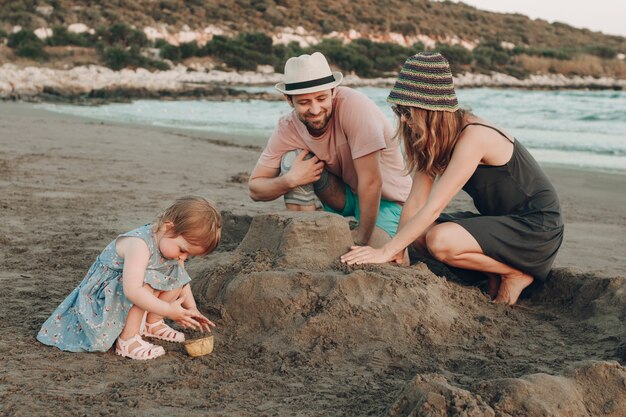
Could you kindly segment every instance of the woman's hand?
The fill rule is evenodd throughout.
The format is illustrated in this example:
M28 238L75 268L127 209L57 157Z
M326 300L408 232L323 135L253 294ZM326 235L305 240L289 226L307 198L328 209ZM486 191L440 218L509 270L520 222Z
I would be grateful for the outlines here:
M352 246L350 251L342 256L341 257L341 262L351 265L355 264L376 263L386 263L393 259L386 254L383 248L377 249L367 246Z

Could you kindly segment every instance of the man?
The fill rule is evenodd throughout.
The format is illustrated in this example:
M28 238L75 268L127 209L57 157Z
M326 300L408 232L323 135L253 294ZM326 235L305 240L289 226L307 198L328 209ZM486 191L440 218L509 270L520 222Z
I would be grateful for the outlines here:
M355 216L359 224L352 232L355 244L379 247L395 235L402 206L410 191L411 179L404 171L404 162L391 124L376 104L363 94L346 87L338 87L343 78L341 73L331 71L325 57L319 51L309 55L289 58L285 66L285 82L276 85L276 89L284 94L286 100L293 109L291 113L281 118L250 177L249 188L251 198L256 201L270 201L284 195L287 208L293 210L316 210L316 196L322 201L325 210L347 216Z

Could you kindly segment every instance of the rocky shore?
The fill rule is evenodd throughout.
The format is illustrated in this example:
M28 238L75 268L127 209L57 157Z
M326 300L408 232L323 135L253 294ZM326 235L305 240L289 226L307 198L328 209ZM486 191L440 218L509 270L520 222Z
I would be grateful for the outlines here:
M270 71L244 72L229 72L217 70L195 69L179 65L170 70L151 72L142 68L114 71L105 67L92 65L80 66L65 70L37 67L21 67L11 64L0 65L0 100L91 102L127 100L143 98L179 98L194 97L219 100L238 99L279 99L277 94L262 92L250 92L232 87L239 86L256 86L273 85L281 80L282 74ZM532 75L528 78L521 80L505 74L494 73L490 75L465 73L457 76L455 80L456 87L482 87L538 89L607 89L622 90L626 89L626 80L622 79L585 77L568 77L559 74L541 75ZM356 86L392 86L395 77L364 79L348 74L345 78L345 85Z

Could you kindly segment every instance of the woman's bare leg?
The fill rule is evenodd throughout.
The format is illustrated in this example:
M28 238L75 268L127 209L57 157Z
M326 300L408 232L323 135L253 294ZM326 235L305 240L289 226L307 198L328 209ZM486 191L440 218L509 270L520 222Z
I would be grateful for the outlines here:
M492 300L493 300L497 297L499 290L501 282L501 276L497 274L491 273L486 273L488 277L488 293Z
M430 253L427 247L426 238L427 234L429 233L432 228L438 225L438 223L434 222L425 230L423 234L414 241L411 245L411 246L419 252L424 255L430 255Z
M461 268L482 271L488 273L500 275L501 281L494 302L504 304L512 305L516 303L522 291L534 281L533 277L485 255L475 239L467 230L455 223L449 222L434 226L426 235L426 245L430 253L437 259L447 264Z

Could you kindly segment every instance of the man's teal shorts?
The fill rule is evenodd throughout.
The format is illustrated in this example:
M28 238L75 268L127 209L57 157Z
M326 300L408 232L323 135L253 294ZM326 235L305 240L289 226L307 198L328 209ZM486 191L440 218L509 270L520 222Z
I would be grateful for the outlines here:
M398 203L382 199L380 205L378 216L375 225L385 231L390 237L394 237L396 233L402 209L402 206ZM358 222L360 219L360 214L358 196L354 194L348 185L345 186L346 202L343 211L337 211L324 204L324 210L328 212L339 214L345 217L350 216L354 216Z

